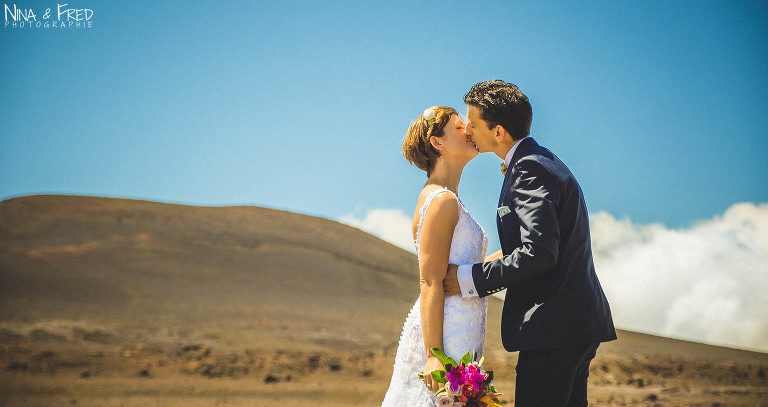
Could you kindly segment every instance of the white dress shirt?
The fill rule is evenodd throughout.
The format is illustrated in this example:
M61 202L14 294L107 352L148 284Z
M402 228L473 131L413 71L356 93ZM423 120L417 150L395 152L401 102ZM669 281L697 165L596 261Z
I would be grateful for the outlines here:
M479 296L476 289L472 275L472 264L466 265L459 265L457 271L457 278L461 291L463 297L475 297ZM531 136L527 136L515 143L506 155L504 160L504 164L509 167L513 156L521 141Z

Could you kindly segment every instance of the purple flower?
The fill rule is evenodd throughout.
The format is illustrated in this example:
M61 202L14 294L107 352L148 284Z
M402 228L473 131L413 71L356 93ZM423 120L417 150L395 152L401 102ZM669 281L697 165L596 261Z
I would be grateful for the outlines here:
M459 390L463 384L467 383L467 377L464 366L452 366L450 370L446 375L451 387L451 391L455 393L459 391Z
M465 378L466 382L472 384L475 389L480 389L481 385L488 375L481 373L478 367L473 365L469 365L466 369L466 374Z

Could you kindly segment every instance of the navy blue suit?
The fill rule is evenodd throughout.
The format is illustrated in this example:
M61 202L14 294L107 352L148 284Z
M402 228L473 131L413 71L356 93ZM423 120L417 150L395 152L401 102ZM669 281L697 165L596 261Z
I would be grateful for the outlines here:
M520 351L516 405L585 405L581 401L567 400L583 386L583 398L586 403L586 371L599 343L616 339L610 308L595 272L592 255L587 209L580 186L568 168L551 152L529 137L521 141L512 158L504 180L498 205L497 226L504 256L494 261L473 265L472 272L475 288L481 297L507 288L501 323L503 345L507 351ZM575 379L544 377L559 368L575 376L577 389L562 389L567 397L563 403L554 400L533 402L534 398L558 392L549 386ZM524 386L547 386L546 392L538 392L534 389L521 389L521 379L531 381ZM548 379L558 383L546 385ZM535 395L518 394L530 391Z

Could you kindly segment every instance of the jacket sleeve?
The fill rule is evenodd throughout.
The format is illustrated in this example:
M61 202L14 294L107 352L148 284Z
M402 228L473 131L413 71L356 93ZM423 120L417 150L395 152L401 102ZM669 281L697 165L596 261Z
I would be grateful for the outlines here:
M513 212L504 216L518 216L520 223L520 245L500 259L488 262L475 264L472 269L472 275L479 296L483 297L497 292L552 268L557 263L560 238L557 207L562 193L560 184L555 176L543 165L532 158L525 158L518 161L515 166L515 180L510 187L508 203L514 207ZM518 232L506 230L506 234Z

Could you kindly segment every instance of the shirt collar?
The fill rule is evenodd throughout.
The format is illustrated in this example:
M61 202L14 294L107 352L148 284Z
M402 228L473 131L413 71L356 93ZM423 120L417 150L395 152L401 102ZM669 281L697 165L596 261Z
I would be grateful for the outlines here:
M509 167L511 161L514 154L516 150L523 140L530 137L531 136L527 136L522 139L516 142L506 155L504 161L505 167Z

